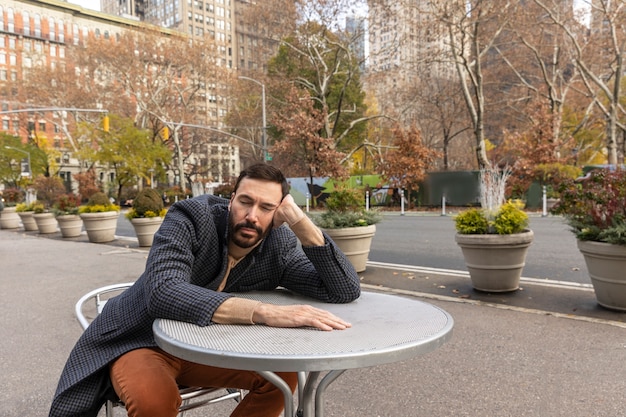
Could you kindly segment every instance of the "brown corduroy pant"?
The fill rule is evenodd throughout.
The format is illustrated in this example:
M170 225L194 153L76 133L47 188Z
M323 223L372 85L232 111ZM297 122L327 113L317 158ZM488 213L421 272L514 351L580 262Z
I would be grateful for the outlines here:
M239 388L250 391L232 413L230 417L278 417L284 408L284 397L280 390L255 372L226 369L202 365L177 358L157 348L146 348L131 351L123 355L110 365L110 374L113 386L118 396L124 402L129 417L176 417L181 401L178 385L186 386ZM297 373L276 373L287 382L293 392L297 385Z

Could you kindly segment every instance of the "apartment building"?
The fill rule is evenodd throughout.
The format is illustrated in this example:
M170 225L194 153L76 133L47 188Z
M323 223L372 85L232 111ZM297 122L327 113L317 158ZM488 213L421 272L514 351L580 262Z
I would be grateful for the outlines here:
M89 37L117 39L123 31L138 29L146 24L135 18L122 17L86 9L66 2L55 0L4 0L0 5L0 131L22 137L24 141L35 138L44 139L53 146L58 156L56 161L60 176L75 189L71 176L85 169L75 155L63 128L65 124L73 122L61 111L34 110L49 107L50 103L38 103L35 97L26 97L17 85L27 71L34 66L73 66L71 51L73 45L79 45ZM208 143L195 149L196 155L190 160L201 161L207 167L206 171L216 175L210 179L215 182L223 182L238 174L240 169L239 146L225 141L218 144ZM227 110L226 100L219 100L210 94L202 94L206 104L198 107L203 109L202 121L208 125L218 126L221 118L225 117ZM113 180L113 173L101 167L97 172L104 183ZM164 36L175 33L171 29L160 28ZM170 182L175 183L174 174L170 173ZM220 154L210 154L214 149Z
M424 0L413 1L368 1L368 42L369 48L366 83L368 90L372 91L383 108L389 111L395 110L397 114L406 113L404 109L393 109L402 105L411 97L403 97L402 94L410 93L420 82L428 77L447 79L455 77L455 70L449 59L443 58L447 52L446 41L447 34L443 27L432 20L432 15L427 12L431 2Z
M240 0L101 0L102 12L133 18L166 28L185 33L193 37L211 37L221 46L222 60L225 67L242 71L265 71L268 59L276 53L283 30L290 27L294 20L291 9L266 9L274 6L270 3L266 4Z

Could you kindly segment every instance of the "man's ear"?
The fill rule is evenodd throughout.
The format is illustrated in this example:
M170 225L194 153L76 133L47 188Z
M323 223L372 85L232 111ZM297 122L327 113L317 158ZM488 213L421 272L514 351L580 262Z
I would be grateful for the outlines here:
M234 199L235 195L234 191L232 194L231 192L231 195L228 206L229 211L230 211L232 203Z

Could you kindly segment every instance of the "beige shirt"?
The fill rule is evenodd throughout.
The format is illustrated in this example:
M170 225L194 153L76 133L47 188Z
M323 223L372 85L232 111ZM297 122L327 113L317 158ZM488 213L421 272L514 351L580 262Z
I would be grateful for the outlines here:
M214 313L212 319L213 322L221 324L254 324L252 318L256 307L262 303L259 301L246 299L242 298L232 297L223 302ZM233 269L242 258L237 259L228 253L228 263L227 270L224 277L217 290L217 291L221 291L225 288L230 271Z

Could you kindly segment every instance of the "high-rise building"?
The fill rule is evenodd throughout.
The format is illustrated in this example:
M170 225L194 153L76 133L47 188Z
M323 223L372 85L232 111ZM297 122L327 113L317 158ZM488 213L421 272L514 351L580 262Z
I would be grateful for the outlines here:
M408 2L400 1L368 1L368 44L369 48L365 81L366 87L376 98L382 110L397 117L403 114L408 123L416 116L411 115L410 102L415 88L429 77L441 79L450 79L457 75L451 60L442 58L447 52L446 41L447 31L432 19L432 13L427 12L431 5L431 1L421 0Z
M269 58L276 53L283 30L293 25L294 17L291 8L276 7L271 10L266 9L273 3L258 3L245 0L101 0L103 12L121 16L129 16L152 24L186 33L193 37L210 37L219 44L223 55L223 62L226 67L243 71L263 71Z
M345 27L346 33L351 38L349 43L352 47L352 51L360 64L359 65L361 71L365 71L366 67L366 18L358 16L346 16L346 23Z

